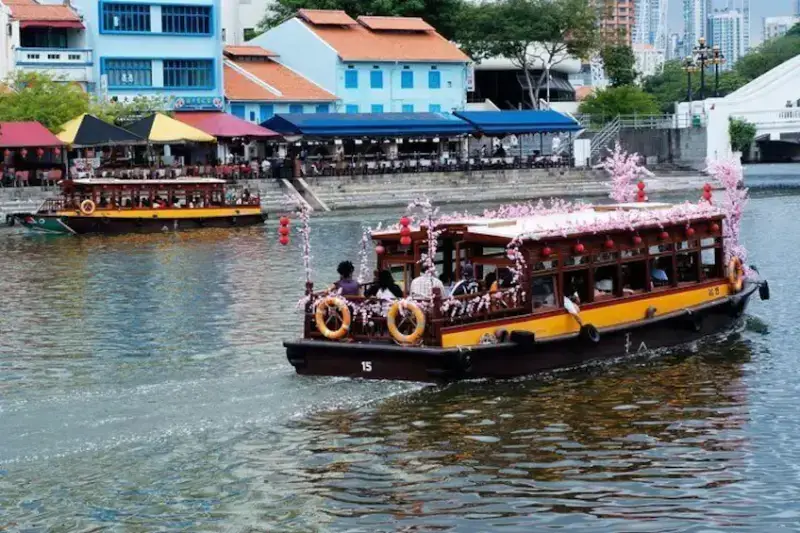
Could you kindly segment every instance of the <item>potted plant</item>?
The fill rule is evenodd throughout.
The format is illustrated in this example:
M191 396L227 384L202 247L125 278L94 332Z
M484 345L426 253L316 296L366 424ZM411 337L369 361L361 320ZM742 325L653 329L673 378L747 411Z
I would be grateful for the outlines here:
M732 118L729 124L729 136L734 158L741 160L743 154L748 154L756 135L756 126L744 119Z

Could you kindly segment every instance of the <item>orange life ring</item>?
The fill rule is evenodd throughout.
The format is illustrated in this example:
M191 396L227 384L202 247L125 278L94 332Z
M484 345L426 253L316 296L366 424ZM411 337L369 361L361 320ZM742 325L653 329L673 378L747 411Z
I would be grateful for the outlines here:
M728 280L734 293L742 292L744 279L744 269L741 260L735 256L730 259L728 266Z
M334 340L342 339L349 331L351 323L351 314L346 302L343 298L330 296L325 298L317 304L315 311L315 322L318 329L327 339ZM334 308L339 312L342 322L341 326L335 330L331 330L328 326L326 320L330 308Z
M94 202L89 199L85 199L87 200L82 201L80 205L80 211L85 215L90 215L94 213L96 206Z
M426 325L426 319L425 314L419 306L412 302L395 302L389 309L387 315L387 326L390 334L395 341L400 344L407 345L417 344L421 339L425 331ZM404 334L398 329L397 318L403 309L408 310L412 313L416 322L415 329L409 334Z

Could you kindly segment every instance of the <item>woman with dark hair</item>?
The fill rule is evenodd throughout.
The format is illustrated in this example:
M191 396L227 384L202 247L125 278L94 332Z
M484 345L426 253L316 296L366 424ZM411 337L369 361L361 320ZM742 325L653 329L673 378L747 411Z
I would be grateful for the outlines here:
M374 297L383 300L391 300L403 298L403 293L401 288L396 283L390 271L388 270L381 270L378 275L377 280L370 288L365 295L368 297Z
M360 292L359 283L351 278L355 269L353 265L350 261L343 261L338 265L337 270L340 276L340 280L334 283L334 290L340 291L340 294L344 296L358 296Z

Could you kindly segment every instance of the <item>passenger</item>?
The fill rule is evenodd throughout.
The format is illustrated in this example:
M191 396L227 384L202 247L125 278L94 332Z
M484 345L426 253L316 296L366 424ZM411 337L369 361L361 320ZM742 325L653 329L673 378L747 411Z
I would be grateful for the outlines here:
M497 281L497 276L496 272L491 272L485 277L484 282L484 286L488 288L486 289L491 292L495 292L499 290L499 285Z
M350 261L343 261L338 265L337 270L340 276L340 280L334 283L333 289L339 291L344 296L358 296L360 293L359 283L351 278L355 269L353 265Z
M612 294L613 290L613 281L610 279L601 279L595 283L595 297L608 296Z
M451 296L459 296L469 294L475 294L479 292L479 286L474 277L474 272L472 264L467 261L462 268L461 276L461 280L454 285L451 292Z
M502 268L498 270L498 288L502 289L505 288L509 288L513 285L514 281L512 272L507 268Z
M373 298L377 298L381 300L388 301L403 298L403 291L396 283L390 271L388 270L383 270L378 273L376 283L372 284L370 288L366 292L365 296Z
M657 261L655 261L652 266L651 273L652 284L655 286L661 286L665 285L669 283L669 279L667 273L662 269L660 269Z
M555 289L554 278L551 276L544 276L542 277L535 277L532 281L532 299L535 307L539 307L543 305L555 305Z
M410 287L410 293L413 298L426 299L430 299L434 297L433 289L438 288L442 296L446 296L446 290L444 285L437 277L430 273L424 272L412 281Z

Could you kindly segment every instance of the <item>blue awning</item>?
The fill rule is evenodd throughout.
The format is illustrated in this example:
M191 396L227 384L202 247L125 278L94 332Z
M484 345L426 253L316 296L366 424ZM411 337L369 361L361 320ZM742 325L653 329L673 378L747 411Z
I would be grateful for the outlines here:
M491 135L537 133L545 133L577 131L583 129L575 119L552 110L511 110L507 111L456 111L454 115L467 121L483 134Z
M473 126L451 114L443 113L368 113L354 114L319 113L315 114L277 114L260 125L283 135L301 135L307 137L405 137L467 134L474 131Z

